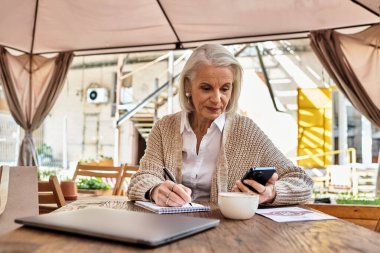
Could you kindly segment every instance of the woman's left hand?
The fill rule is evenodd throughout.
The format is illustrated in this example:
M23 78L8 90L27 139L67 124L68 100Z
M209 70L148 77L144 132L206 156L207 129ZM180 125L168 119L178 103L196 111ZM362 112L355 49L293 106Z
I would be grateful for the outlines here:
M276 182L278 178L278 174L274 173L270 179L268 181L265 186L253 180L244 180L244 183L249 185L255 189L256 189L259 195L259 202L260 204L264 203L273 202L274 199L276 195L275 186L275 182ZM258 194L252 191L239 180L238 180L234 186L232 187L232 191L235 192L246 192L256 194Z

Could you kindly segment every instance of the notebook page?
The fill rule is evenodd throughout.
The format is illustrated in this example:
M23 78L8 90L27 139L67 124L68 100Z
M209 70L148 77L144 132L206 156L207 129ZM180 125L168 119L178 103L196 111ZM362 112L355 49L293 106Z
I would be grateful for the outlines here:
M194 204L193 202L191 207L188 203L180 207L162 207L155 204L151 202L145 201L136 201L135 204L136 205L159 214L172 213L196 212L206 211L210 211L210 207L195 203Z

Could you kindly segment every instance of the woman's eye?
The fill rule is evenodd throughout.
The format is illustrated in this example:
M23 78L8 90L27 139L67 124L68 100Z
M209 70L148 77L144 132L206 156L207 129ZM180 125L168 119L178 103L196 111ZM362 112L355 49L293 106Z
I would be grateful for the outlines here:
M206 91L210 90L210 87L206 86L202 86L201 89Z
M224 92L226 92L231 88L227 87L223 87L222 90Z

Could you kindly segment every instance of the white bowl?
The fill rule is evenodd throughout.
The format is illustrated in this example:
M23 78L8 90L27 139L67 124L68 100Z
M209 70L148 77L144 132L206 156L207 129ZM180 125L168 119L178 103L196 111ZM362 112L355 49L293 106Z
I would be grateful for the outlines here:
M250 219L255 213L258 207L259 201L259 196L255 194L246 193L238 192L222 192L224 193L219 193L218 198L218 202L220 210L223 216L230 219L237 219L241 220L246 219Z

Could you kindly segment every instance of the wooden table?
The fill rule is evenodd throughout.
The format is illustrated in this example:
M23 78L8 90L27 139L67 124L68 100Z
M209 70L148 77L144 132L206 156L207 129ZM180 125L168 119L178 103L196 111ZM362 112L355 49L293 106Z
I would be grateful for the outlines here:
M184 239L153 249L135 247L137 246L91 238L44 231L27 228L21 228L0 237L0 252L48 252L94 252L98 253L107 252L191 252L199 253L206 252L271 252L321 252L325 253L330 252L380 252L380 234L342 220L317 221L286 223L278 223L258 215L249 220L240 221L230 220L223 218L217 206L211 205L212 210L208 212L185 214L175 214L202 217L218 218L222 221L218 227ZM145 212L142 208L135 206L124 197L100 197L77 201L57 211L65 211L93 206L99 206Z

